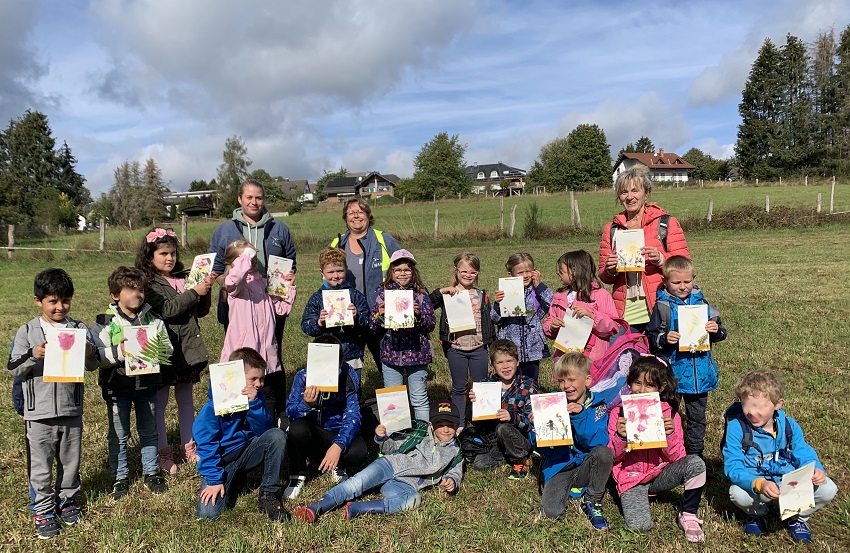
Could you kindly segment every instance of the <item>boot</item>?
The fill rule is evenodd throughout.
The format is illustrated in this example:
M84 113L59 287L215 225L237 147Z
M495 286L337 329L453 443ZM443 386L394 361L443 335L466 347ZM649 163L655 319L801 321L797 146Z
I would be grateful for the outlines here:
M384 513L384 500L371 500L373 501L350 502L346 504L345 511L345 519L350 520L362 514L377 514Z
M173 475L177 473L177 466L174 462L173 457L173 452L171 446L167 446L158 450L158 462L160 469L169 474Z
M195 464L200 460L196 452L196 442L192 439L187 443L181 446L181 451L182 455L186 462L193 464Z

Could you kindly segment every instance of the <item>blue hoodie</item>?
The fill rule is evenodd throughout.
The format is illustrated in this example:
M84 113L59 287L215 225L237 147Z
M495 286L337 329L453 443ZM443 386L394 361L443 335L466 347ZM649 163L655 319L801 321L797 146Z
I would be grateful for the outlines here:
M220 416L215 414L212 398L212 392L209 388L208 393L210 399L201 409L194 422L192 430L199 458L196 469L208 486L225 484L224 469L227 463L236 459L252 440L274 427L274 421L265 407L264 393L259 389L257 396L249 403L249 410Z
M343 359L347 361L362 358L369 329L370 310L365 296L358 290L352 287L351 283L346 280L336 288L331 287L325 280L320 289L309 297L302 316L301 325L302 331L309 336L316 337L325 334L331 334L340 340L342 347ZM322 327L318 323L320 313L323 309L322 290L339 290L348 288L353 303L357 311L354 321L354 325Z

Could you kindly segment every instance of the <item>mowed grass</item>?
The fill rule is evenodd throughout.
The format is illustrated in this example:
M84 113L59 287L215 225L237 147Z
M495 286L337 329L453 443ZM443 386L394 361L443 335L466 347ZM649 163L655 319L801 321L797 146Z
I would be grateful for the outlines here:
M272 524L256 511L256 492L241 498L235 509L215 523L197 522L194 517L200 477L188 466L168 479L170 490L162 496L151 495L141 484L137 441L131 443L131 473L136 477L128 497L117 503L111 500L106 437L106 413L94 373L87 376L82 463L82 478L86 520L49 544L35 540L27 507L27 487L22 420L14 413L10 399L11 378L4 378L0 387L0 527L0 542L10 551L52 550L75 551L275 551L680 551L687 547L712 552L793 549L793 545L774 517L769 535L760 539L745 538L728 494L718 449L724 408L731 402L734 383L743 372L762 367L775 369L785 381L785 407L800 423L840 491L835 501L811 519L817 550L850 551L850 468L845 400L850 390L847 358L850 354L850 309L845 276L850 250L850 229L846 225L788 231L689 233L688 240L706 298L718 306L730 337L715 348L721 372L721 387L710 395L706 457L717 476L709 481L700 508L707 540L703 546L688 545L675 523L682 490L662 494L651 505L656 528L642 535L627 530L613 500L606 494L606 513L614 528L603 535L593 531L575 501L570 504L564 522L541 519L536 481L508 481L506 470L466 473L460 493L451 497L438 490L425 491L420 509L395 515L369 516L346 523L340 510L326 515L313 527L299 522ZM71 314L89 323L107 306L106 276L119 264L132 264L132 256L59 253L51 260L31 259L0 263L3 301L0 310L0 349L7 352L16 328L39 313L31 298L33 275L49 266L63 266L74 278L77 289ZM555 260L564 251L583 248L597 255L598 236L531 242L505 240L473 248L482 258L481 286L493 291L504 272L504 260L517 250L532 252L547 284L556 287ZM306 339L298 325L307 298L320 284L316 254L299 249L298 296L285 334L284 361L289 377L306 363ZM461 248L452 244L411 247L429 289L447 284L453 257ZM450 377L434 333L436 379L429 384L431 400L449 398ZM302 497L286 505L290 511L321 496L332 484L328 475L312 479ZM212 358L216 359L224 336L213 317L206 317L201 326ZM382 384L370 359L364 370L364 398ZM167 413L170 442L177 442L176 414L172 403ZM206 400L206 377L195 389L196 409ZM551 374L551 361L545 362L540 374ZM553 389L552 381L543 377L544 388Z

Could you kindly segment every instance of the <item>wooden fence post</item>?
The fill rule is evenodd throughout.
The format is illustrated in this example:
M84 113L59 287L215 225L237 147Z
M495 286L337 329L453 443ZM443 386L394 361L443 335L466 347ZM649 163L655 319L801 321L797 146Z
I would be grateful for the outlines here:
M504 235L504 196L500 195L500 234Z
M709 199L709 201L707 215L706 219L709 224L712 220L713 210L714 203L713 205L713 199Z
M434 240L436 240L438 235L439 210L435 208L434 229Z
M576 223L578 227L581 227L581 220L579 208L577 199L576 201L575 199L574 204L573 204L576 216Z
M819 192L817 195L817 206L816 211L819 215L820 214L822 210L822 193Z
M106 243L106 221L104 217L101 217L99 221L99 250L104 251Z
M15 225L9 223L8 228L8 244L9 248L7 251L7 258L11 260L14 258L14 250L13 248L15 244Z
M770 212L770 202L769 195L766 195L765 204L765 212L768 213Z
M757 178L756 177L755 182L755 183L757 187L759 183L759 179Z
M782 183L782 176L780 176L779 179L779 184L781 187Z
M570 224L571 226L575 226L575 204L574 191L570 190L570 203L571 207L570 216Z
M807 186L808 186L808 175L805 175L804 180L804 185Z
M188 240L188 218L186 214L183 214L181 218L181 247L186 248Z
M515 214L517 206L515 203L511 208L510 217L510 237L514 236L515 225L516 219Z
M834 210L834 205L835 183L835 177L833 174L832 179L831 187L830 202L830 214L833 214Z

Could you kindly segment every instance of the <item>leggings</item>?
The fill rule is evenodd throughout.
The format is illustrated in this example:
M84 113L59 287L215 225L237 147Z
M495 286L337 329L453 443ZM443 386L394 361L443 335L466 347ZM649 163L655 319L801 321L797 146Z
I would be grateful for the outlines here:
M467 380L471 377L472 382L481 382L487 379L489 363L487 348L483 346L471 351L463 351L452 348L447 348L446 353L452 381L452 401L458 409L460 417L460 425L464 427L466 419L466 406L467 402L466 391Z
M193 398L193 383L188 383L173 385L178 415L178 422L180 429L181 446L188 443L192 440L192 426L195 416ZM170 393L171 386L164 386L157 391L156 424L158 435L158 449L168 448L165 413Z

